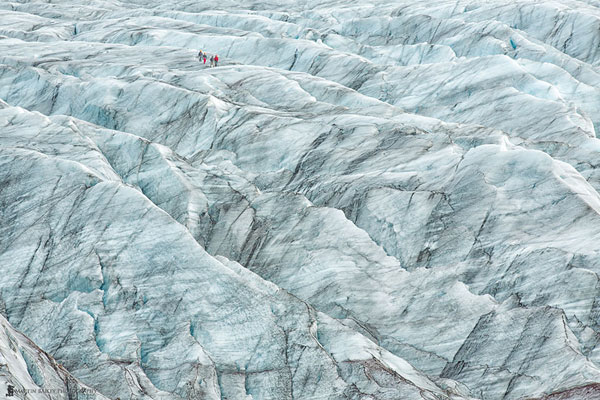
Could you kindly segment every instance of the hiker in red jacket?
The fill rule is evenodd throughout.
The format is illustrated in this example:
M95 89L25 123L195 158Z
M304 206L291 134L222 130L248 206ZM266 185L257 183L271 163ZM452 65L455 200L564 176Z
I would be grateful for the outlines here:
M218 55L215 54L214 59L214 63L215 67L217 66L219 58L218 59Z
M207 57L206 53L203 53L203 64L206 64L207 58Z

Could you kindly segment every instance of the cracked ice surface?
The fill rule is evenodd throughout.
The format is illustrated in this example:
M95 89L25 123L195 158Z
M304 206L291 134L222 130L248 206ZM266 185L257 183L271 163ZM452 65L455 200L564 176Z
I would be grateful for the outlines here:
M67 372L52 367L54 358L82 383L111 398L168 399L591 399L600 396L599 244L600 226L600 143L595 137L600 124L600 5L595 1L400 1L208 2L108 1L0 2L0 311L6 318L0 349L9 369L0 369L0 378L19 387L65 385ZM220 68L205 68L195 58L199 48L221 56Z
M67 370L20 332L15 330L4 317L0 315L0 380L2 384L3 396L9 397L24 398L39 400L47 400L59 398L83 398L87 396L106 400L107 398L73 377Z

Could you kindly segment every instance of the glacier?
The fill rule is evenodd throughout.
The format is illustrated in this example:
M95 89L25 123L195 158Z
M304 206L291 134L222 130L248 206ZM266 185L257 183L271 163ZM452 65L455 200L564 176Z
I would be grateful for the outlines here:
M323 399L389 400L494 399L600 400L600 208L600 140L600 3L595 0L533 1L436 0L431 2L330 0L219 2L136 0L0 1L0 368L0 394L11 385L17 398L298 400ZM198 49L220 56L219 67L210 69L197 60Z

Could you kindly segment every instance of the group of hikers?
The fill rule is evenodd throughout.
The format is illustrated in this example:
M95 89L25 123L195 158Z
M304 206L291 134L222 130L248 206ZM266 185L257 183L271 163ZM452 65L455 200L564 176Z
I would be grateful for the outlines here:
M210 67L217 67L219 59L218 55L217 54L210 56ZM203 64L206 64L207 59L208 55L207 53L200 50L198 54L199 60L203 62Z

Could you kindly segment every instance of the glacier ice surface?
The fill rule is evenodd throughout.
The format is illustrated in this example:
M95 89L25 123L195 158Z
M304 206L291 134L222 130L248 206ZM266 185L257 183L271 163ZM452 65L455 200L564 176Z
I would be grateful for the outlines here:
M596 0L517 1L335 2L326 0L243 2L73 1L0 2L0 361L0 382L18 388L92 387L98 398L165 399L428 399L600 399L599 247L596 239L600 234L600 141L600 5ZM207 68L196 59L198 48L220 56L219 68Z

